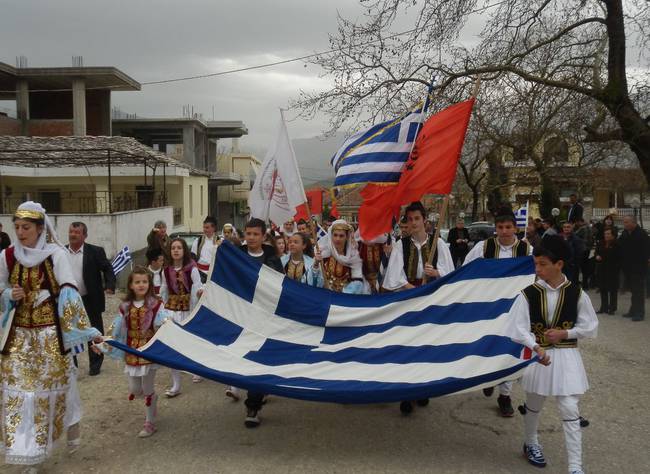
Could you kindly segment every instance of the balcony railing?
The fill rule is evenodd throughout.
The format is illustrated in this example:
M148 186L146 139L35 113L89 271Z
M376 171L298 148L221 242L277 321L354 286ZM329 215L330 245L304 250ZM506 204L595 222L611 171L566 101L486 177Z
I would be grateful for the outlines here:
M80 214L103 214L113 212L121 212L142 209L163 207L168 205L166 195L162 192L155 192L151 190L145 190L125 192L113 192L109 207L109 191L87 192L31 191L22 191L13 189L10 196L6 196L0 200L0 213L11 213L23 202L29 199L39 201L49 213Z

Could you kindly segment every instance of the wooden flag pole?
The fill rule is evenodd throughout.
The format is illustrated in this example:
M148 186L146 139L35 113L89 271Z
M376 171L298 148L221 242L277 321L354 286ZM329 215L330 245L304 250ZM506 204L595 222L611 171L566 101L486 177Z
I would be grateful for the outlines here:
M443 201L439 219L436 225L436 229L434 235L431 251L427 260L427 264L431 265L435 256L437 251L438 241L440 235L440 231L442 223L446 220L446 216L448 207L449 199L449 195L445 195ZM423 277L423 284L427 282L428 278L426 274Z

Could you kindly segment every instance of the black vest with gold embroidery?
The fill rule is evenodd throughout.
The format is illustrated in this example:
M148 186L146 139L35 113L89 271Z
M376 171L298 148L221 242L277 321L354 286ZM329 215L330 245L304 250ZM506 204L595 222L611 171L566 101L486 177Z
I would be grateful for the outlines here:
M535 335L537 344L544 348L573 348L577 347L577 339L565 339L555 344L548 343L543 333L548 329L568 330L574 328L577 318L577 308L581 293L581 288L568 281L559 288L558 299L554 314L549 319L546 289L537 283L529 286L522 291L528 302L531 325L531 331Z
M400 240L402 241L403 255L403 266L405 274L409 283L418 286L423 282L416 277L417 273L419 256L417 248L413 242L411 237L404 237ZM429 234L427 241L421 248L421 253L423 261L422 266L427 262L432 248L433 248L433 236ZM438 252L436 252L432 260L432 266L437 268Z
M497 241L497 237L492 237L484 241L483 254L483 258L499 258L500 247ZM511 257L524 257L529 255L529 245L526 241L517 240L512 248L512 253Z

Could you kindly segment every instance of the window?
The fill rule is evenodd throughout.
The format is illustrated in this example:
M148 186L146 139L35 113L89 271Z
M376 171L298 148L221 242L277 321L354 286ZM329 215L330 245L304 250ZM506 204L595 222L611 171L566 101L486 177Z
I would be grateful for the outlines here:
M193 218L193 186L191 185L189 185L189 210L190 218Z

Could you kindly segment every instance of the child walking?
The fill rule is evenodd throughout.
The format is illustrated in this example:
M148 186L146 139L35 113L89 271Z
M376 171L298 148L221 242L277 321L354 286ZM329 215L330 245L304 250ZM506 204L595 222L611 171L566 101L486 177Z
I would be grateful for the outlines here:
M170 248L170 259L167 266L163 270L163 275L160 293L162 299L173 320L180 323L186 319L202 294L202 287L201 278L196 264L192 259L187 243L181 238L176 238L171 241ZM171 369L172 385L164 394L169 398L179 396L181 389L181 383L180 370ZM201 377L195 375L192 380L196 383L202 381Z
M569 281L562 272L564 264L570 256L570 249L561 236L545 236L540 245L533 250L537 282L525 288L515 301L511 310L513 323L507 331L512 340L525 346L537 353L540 362L529 365L524 372L522 383L526 395L524 424L525 428L524 453L529 463L537 467L546 467L546 460L538 439L538 427L540 414L547 396L555 396L562 419L568 458L568 471L573 474L582 474L582 442L579 410L578 405L580 396L588 389L587 377L578 347L578 339L597 336L598 320L588 295L577 285Z
M161 300L154 295L152 274L144 267L136 267L128 277L127 294L125 301L119 306L119 314L114 321L109 333L113 339L135 349L142 347L151 339L157 330L169 316ZM125 360L125 372L128 376L129 390L129 400L133 400L137 397L142 396L145 402L145 421L143 429L137 434L141 439L153 435L156 430L155 423L157 397L155 393L154 382L155 374L158 366L146 360L111 347L103 349L112 357Z

